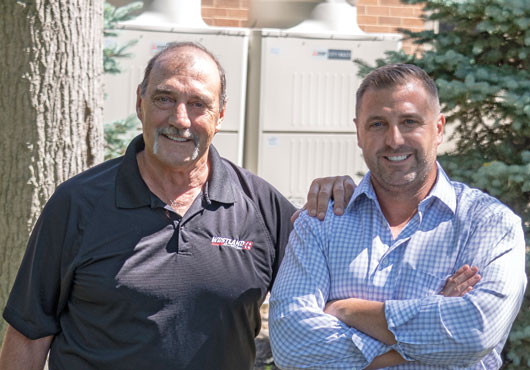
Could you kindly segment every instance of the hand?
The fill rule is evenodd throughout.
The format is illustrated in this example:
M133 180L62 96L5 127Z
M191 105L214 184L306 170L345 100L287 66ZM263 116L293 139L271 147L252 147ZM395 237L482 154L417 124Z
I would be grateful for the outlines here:
M446 297L461 297L468 293L472 290L476 283L480 281L481 277L478 273L478 268L474 266L469 268L469 265L464 265L453 274L447 281L445 285L440 294Z
M325 216L330 198L334 200L334 213L337 215L342 215L353 194L356 185L352 178L346 175L347 176L342 176L319 178L316 179L311 183L306 202L302 209L295 212L291 218L291 222L294 222L302 210L307 209L310 216L314 217L317 216L319 220L323 220Z

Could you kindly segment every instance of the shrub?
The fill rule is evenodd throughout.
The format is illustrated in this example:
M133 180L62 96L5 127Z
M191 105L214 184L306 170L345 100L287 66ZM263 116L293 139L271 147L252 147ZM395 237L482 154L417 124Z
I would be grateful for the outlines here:
M131 13L143 7L143 2L134 2L125 6L117 8L105 1L104 8L104 28L105 46L103 50L104 73L116 74L121 72L118 60L121 58L131 57L132 55L126 52L131 47L138 41L133 40L123 45L118 44L111 39L118 35L113 31L117 23L134 18ZM131 133L138 133L140 129L140 124L137 118L132 115L123 119L104 124L104 136L105 142L104 146L105 152L104 156L105 160L116 157L123 154L126 147L131 138Z

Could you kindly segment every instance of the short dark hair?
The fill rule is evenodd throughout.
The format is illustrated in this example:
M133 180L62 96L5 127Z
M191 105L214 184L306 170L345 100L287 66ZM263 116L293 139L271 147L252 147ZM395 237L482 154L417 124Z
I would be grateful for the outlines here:
M412 79L420 81L427 92L433 99L438 106L439 102L438 90L434 81L424 70L417 66L412 64L390 64L378 68L370 72L363 80L356 93L356 116L358 116L363 96L369 88L380 89L392 87L404 84Z
M146 66L143 79L140 85L140 93L142 98L147 90L150 74L155 64L160 57L181 48L191 48L199 50L207 54L215 63L219 72L220 82L219 102L220 106L219 109L222 110L225 104L227 96L226 95L226 80L225 71L215 56L207 49L199 43L185 41L187 42L172 42L167 44L166 47L151 58Z

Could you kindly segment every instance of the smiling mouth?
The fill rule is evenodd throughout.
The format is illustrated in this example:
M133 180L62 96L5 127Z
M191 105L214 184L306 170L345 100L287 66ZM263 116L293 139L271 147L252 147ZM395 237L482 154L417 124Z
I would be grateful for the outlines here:
M177 142L185 142L190 140L190 138L186 138L179 136L167 134L162 134L162 136L163 136L170 140Z
M407 159L411 156L411 154L407 154L405 155L400 155L388 156L384 156L384 158L392 162L398 162L403 161Z

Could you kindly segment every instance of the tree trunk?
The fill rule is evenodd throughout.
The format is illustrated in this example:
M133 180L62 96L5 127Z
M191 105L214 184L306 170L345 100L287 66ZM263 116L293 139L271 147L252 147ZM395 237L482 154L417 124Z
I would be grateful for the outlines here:
M102 54L103 0L7 0L0 3L0 149L0 303L3 310L22 257L29 234L43 206L59 183L103 159L102 100ZM1 339L7 323L0 319Z

